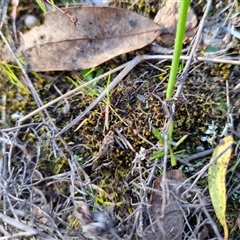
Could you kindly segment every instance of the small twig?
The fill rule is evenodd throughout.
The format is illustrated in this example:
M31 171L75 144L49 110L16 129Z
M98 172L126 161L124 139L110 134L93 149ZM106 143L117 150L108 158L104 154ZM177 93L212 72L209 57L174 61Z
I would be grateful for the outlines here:
M55 137L59 136L68 130L72 127L78 122L87 114L106 96L107 92L111 91L120 81L122 81L125 76L137 65L141 62L146 60L161 59L172 59L172 56L160 55L154 55L156 56L148 55L143 55L141 56L137 56L132 60L127 63L126 63L125 67L119 74L110 84L90 105L75 119L58 133ZM207 58L203 58L199 57L198 60L200 59L204 59L206 61L215 61L220 60L220 62L227 62L226 60L214 59ZM240 61L234 61L235 65L240 65ZM189 59L189 57L184 56L180 58L183 59Z
M7 14L8 4L9 6L9 1L7 0L3 0L1 1L0 12L0 30L1 30L5 20Z
M2 186L3 182L3 178L6 177L6 170L7 163L6 165L7 160L6 149L6 142L2 140L0 150L0 155L2 159L0 161L0 173L2 177L0 179L0 183ZM6 123L6 105L7 101L6 94L5 92L3 95L2 93L2 105L1 118L2 124ZM2 192L2 187L0 187L0 191Z
M1 213L0 214L0 219L1 221L13 226L24 231L25 232L19 233L17 233L13 235L2 237L0 237L0 239L11 239L16 238L21 236L25 236L25 237L29 236L38 235L42 237L44 237L44 239L53 240L55 240L55 238L53 238L46 234L40 232L36 230L25 224L24 224L17 220L13 218L11 218Z
M152 168L151 166L151 170L150 172L147 179L146 184L147 187L151 185L152 185L153 181L155 177L155 173L158 166L159 168L159 160L157 157L154 161Z
M127 64L124 64L118 67L113 70L111 70L104 74L91 80L84 84L70 91L65 94L64 94L57 98L42 106L20 119L19 122L23 122L33 116L37 114L45 109L58 102L64 99L65 98L72 96L77 92L83 88L88 86L97 81L107 76L111 73L113 73L120 70L124 68Z
M213 220L209 213L205 207L202 208L202 209L207 218L209 222L208 224L213 228L214 232L217 236L216 236L217 238L215 239L222 239L222 237L219 232L218 229L217 225L216 224L214 220L213 222ZM201 205L205 204L204 203L203 204L201 198L200 201Z
M6 39L1 30L0 32L0 36L3 40L7 47L8 47L14 58L14 59L19 67L20 67L22 73L27 83L29 89L38 107L42 106L43 104L33 85L30 79L27 74L22 65L12 50L12 49ZM50 120L50 117L46 111L45 112L49 118ZM43 118L44 120L44 117Z
M233 120L231 112L231 107L229 93L229 83L227 79L226 84L226 94L227 110L226 116L227 118L227 122L228 128L233 128L234 126Z
M102 98L106 96L107 91L111 91L132 69L142 61L147 60L171 60L173 56L171 55L141 55L143 56L138 56L136 57L132 60L118 67L113 70L111 70L104 74L86 83L48 103L37 109L19 120L19 122L23 122L29 118L49 107L55 103L67 97L71 96L78 91L83 88L104 77L110 75L108 74L113 73L122 69L123 69L121 73L115 78L104 92L80 115L67 126L59 133L55 137L59 136L74 125L79 121L94 107L102 100ZM202 61L222 63L229 63L233 65L240 65L240 61L216 58L199 57L195 59L197 60L195 61ZM182 61L183 60L187 60L190 58L187 56L181 56Z
M64 133L65 132L73 126L79 121L91 110L106 96L107 92L108 92L114 88L132 69L143 60L142 56L137 56L126 65L126 66L118 75L109 85L85 110L75 119L58 133L55 137L57 137Z
M214 149L208 149L208 150L197 153L190 156L186 158L185 157L185 161L190 162L197 159L205 157L213 153Z
M185 184L185 183L190 181L192 179L196 177L196 178L189 188L182 193L182 195L184 195L192 189L196 184L201 177L210 166L217 161L217 159L223 155L228 149L232 147L232 144L229 145L222 151L216 156L206 165L199 171L195 174L182 183L181 185Z
M19 0L12 0L11 2L13 6L12 9L12 15L11 13L12 21L12 25L14 38L15 42L18 42L18 40L16 26L17 11L18 3L19 5Z
M0 128L0 132L8 132L18 130L22 128L32 127L37 126L45 126L43 125L47 126L45 124L41 123L28 123L30 124L26 124L19 126L9 128L1 129Z
M170 116L169 118L165 128L164 139L164 156L162 166L163 166L162 181L162 186L161 184L163 194L162 195L161 215L164 216L165 208L167 204L167 198L166 193L169 192L169 188L166 179L167 168L168 156L169 146L168 141L168 137L169 127L172 122L172 118Z

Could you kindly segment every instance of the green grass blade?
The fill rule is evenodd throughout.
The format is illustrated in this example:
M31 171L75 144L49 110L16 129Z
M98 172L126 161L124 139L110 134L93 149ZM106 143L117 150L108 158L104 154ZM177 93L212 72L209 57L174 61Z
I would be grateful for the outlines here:
M185 31L185 27L187 20L188 13L188 9L190 4L190 1L188 0L182 0L180 4L179 17L177 28L177 30L175 40L174 50L173 57L169 79L166 98L169 99L172 97L175 84L176 77L178 72L179 63L181 54L183 40L184 40Z

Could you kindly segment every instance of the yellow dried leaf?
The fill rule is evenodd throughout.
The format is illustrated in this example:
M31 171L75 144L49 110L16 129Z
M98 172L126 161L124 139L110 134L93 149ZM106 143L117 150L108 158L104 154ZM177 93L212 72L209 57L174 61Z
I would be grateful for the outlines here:
M229 235L228 230L225 213L226 213L226 200L227 202L226 193L226 188L225 181L228 164L230 160L232 149L231 147L233 142L233 137L230 135L222 139L220 143L216 148L212 156L211 161L214 161L213 164L209 167L208 174L208 181L209 191L211 199L216 215L224 230L224 239L227 240ZM213 159L217 157L215 161Z

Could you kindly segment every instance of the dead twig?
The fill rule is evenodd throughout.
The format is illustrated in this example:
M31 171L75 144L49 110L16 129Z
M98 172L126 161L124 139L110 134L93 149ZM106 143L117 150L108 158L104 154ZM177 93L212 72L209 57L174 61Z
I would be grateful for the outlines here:
M25 232L22 232L18 233L3 237L0 237L0 239L11 239L21 237L28 237L32 236L37 235L44 238L45 239L51 240L55 240L55 238L49 236L49 235L42 233L19 221L13 218L7 216L1 213L0 214L0 219L1 221L13 226L24 231Z
M7 0L3 0L1 1L0 12L0 30L1 30L5 20L7 14L8 4L9 6L9 1Z

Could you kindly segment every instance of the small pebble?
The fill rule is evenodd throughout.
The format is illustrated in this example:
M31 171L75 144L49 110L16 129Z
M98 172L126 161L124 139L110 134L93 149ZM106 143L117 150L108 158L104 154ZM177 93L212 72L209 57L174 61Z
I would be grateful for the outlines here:
M105 6L109 5L110 1L108 0L92 0L92 4L96 6Z
M38 18L36 16L32 15L29 14L29 16L28 14L24 20L24 22L27 27L31 27L35 25L36 25L37 21L38 23Z
M11 119L16 120L21 119L24 115L20 112L16 111L18 112L16 112L12 114L11 115Z

